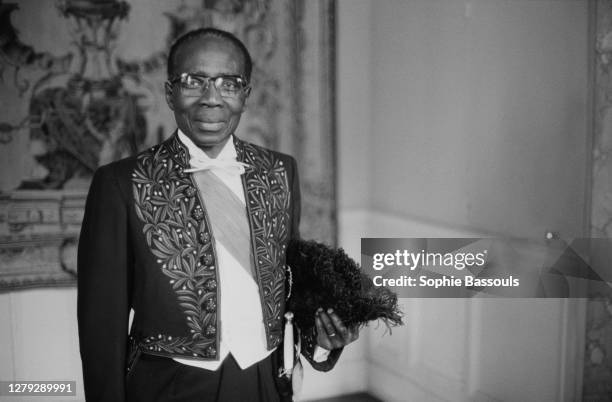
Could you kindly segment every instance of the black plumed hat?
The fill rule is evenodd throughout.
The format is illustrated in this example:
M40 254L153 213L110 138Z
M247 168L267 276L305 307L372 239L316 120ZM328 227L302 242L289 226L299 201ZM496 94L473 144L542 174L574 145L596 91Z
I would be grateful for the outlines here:
M294 313L294 321L301 331L311 331L315 326L315 313L318 308L333 308L347 327L362 326L373 320L381 319L388 327L402 325L402 314L397 305L397 295L385 287L375 287L370 278L360 271L359 265L346 254L342 248L337 249L314 241L292 240L287 247L287 264L290 268L291 292L286 308Z

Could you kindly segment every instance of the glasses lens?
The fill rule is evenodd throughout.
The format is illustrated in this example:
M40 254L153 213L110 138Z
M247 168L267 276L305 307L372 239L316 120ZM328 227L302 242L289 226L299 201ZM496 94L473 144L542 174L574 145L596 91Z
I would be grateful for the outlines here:
M220 93L224 97L234 97L238 95L242 90L244 86L242 79L240 77L230 76L222 76L216 78L215 82L215 86Z
M201 96L204 88L205 88L207 79L203 77L199 77L194 75L188 74L182 74L179 82L181 93L185 96Z
M246 86L246 82L239 76L230 76L208 77L185 73L181 75L179 82L180 88L182 96L195 96L200 97L206 90L211 80L216 89L222 97L230 98L237 97Z

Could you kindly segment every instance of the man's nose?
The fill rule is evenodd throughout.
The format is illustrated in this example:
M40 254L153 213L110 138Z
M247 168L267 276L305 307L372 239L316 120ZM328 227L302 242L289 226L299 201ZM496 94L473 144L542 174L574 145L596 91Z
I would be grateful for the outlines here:
M215 106L222 105L223 101L222 97L212 81L209 80L207 83L199 100L202 103L208 106Z

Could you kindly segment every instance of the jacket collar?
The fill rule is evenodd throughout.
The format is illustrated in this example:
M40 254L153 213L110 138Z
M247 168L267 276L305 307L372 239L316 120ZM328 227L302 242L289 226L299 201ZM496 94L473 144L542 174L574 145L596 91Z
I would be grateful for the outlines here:
M171 157L184 169L190 168L189 162L190 156L188 147L179 139L178 130L176 130L171 137L167 139L164 143L169 149ZM245 142L240 139L234 134L232 136L234 146L236 153L236 160L240 162L245 162Z

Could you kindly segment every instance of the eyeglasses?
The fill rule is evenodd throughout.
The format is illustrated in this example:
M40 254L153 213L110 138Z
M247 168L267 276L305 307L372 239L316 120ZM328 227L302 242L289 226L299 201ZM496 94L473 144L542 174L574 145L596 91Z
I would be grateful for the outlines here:
M250 90L247 81L239 75L222 75L214 77L209 77L204 75L193 73L182 73L181 75L168 81L172 84L179 82L180 94L187 97L198 97L202 96L209 86L211 81L221 96L225 98L236 98L244 91Z

